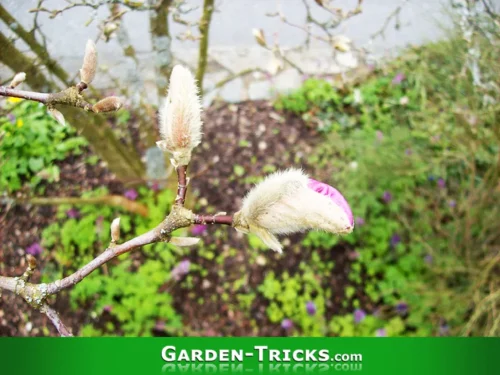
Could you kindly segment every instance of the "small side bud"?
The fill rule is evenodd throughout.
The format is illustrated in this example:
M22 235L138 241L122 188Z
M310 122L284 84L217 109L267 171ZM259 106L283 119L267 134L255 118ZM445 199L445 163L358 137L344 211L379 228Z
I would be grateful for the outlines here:
M315 0L315 1L320 7L324 7L323 0Z
M62 113L56 109L54 108L48 108L48 112L57 122L63 126L65 126L65 119Z
M189 237L172 237L169 242L174 245L181 247L186 247L191 246L197 244L200 240L199 238Z
M27 254L26 257L26 259L28 263L28 267L33 270L36 269L37 265L36 259L33 255L29 254Z
M26 75L24 72L20 72L15 75L9 86L9 87L13 89L14 88L21 84L21 83L25 81L26 77Z
M267 44L264 33L262 29L253 29L252 32L258 44L264 47L267 47Z
M95 104L93 105L92 110L96 113L107 112L111 112L116 111L122 107L122 103L121 99L115 96L110 96L112 97L107 97L101 100Z
M351 40L344 36L340 35L336 37L335 38L333 42L333 47L337 50L341 52L346 52L350 51L351 48L350 43L351 45Z
M90 85L94 78L96 73L97 67L97 52L95 44L92 40L88 40L86 46L84 58L82 67L80 70L80 80L86 84L86 85Z
M112 243L115 243L119 241L120 237L120 218L116 218L112 221L111 226L111 233Z

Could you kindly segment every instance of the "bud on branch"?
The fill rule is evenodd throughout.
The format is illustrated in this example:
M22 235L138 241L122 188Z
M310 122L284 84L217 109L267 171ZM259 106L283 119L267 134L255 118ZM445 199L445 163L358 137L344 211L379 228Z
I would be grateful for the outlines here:
M26 80L26 75L24 72L20 72L15 75L9 86L12 89L16 87Z
M261 29L253 29L252 32L258 44L263 47L267 47L267 43L265 38L264 31Z
M48 110L48 112L60 125L65 126L65 119L62 113L54 108L53 107L49 107Z
M157 143L159 148L172 154L172 163L175 167L188 165L191 158L192 149L196 147L201 141L201 130L202 126L201 117L201 105L196 82L190 71L186 68L177 64L172 71L167 97L163 106L160 110L160 132L163 140Z
M95 76L97 68L97 53L95 44L92 40L88 40L86 47L82 68L80 70L80 78L82 82L88 85L92 82Z
M95 104L93 105L92 110L96 113L107 112L111 112L116 111L122 107L122 103L121 99L115 96L110 96L112 97L107 97L99 101Z
M111 229L110 227L111 233L112 243L116 243L119 241L120 237L120 218L116 218L112 221L111 225Z
M280 234L288 234L313 229L317 229L338 234L350 233L353 229L354 225L352 212L347 202L340 192L328 185L309 178L301 170L292 169L282 172L277 172L269 176L248 193L243 202L242 209L234 215L234 227L241 232L257 234L265 244L277 252L282 252L282 247L275 235Z

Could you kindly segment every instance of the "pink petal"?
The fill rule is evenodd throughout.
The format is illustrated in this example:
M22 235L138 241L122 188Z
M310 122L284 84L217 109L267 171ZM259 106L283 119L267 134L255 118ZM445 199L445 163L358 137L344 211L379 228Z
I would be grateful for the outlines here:
M332 201L343 209L347 216L351 225L354 225L354 220L352 212L350 207L347 201L339 191L333 187L329 185L310 178L308 183L308 187L316 192L329 197Z

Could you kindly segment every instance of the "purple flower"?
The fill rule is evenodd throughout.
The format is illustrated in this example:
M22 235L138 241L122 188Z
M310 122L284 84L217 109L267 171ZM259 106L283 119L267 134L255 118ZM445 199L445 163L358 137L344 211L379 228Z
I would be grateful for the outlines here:
M7 114L7 117L12 124L15 124L16 122L16 115L15 117L12 113L8 113L10 114Z
M207 225L199 224L195 225L191 228L191 233L196 236L199 236L203 234L207 229Z
M134 189L129 189L125 191L124 194L125 197L130 200L136 200L138 197L138 192Z
M408 304L404 302L399 302L401 303L396 304L395 309L398 314L403 315L407 314L408 310Z
M75 209L76 208L72 208L67 211L66 212L67 217L75 219L80 217L80 213L79 210Z
M103 312L108 312L108 313L112 311L113 307L110 305L105 305L103 308Z
M287 319L283 319L281 323L281 327L286 330L293 328L293 322L289 319L285 318Z
M444 179L443 178L439 178L437 182L438 187L440 188L444 188L446 187L446 183Z
M393 86L394 85L398 85L401 84L403 80L405 80L405 74L400 72L396 74L392 81Z
M383 196L382 194L382 198L385 203L389 203L392 199L392 194L388 191L384 191Z
M155 324L155 325L154 329L158 331L165 331L166 326L164 321L160 320L157 320Z
M314 302L310 301L309 300L306 304L306 310L309 315L312 316L316 314L316 306Z
M386 337L387 335L386 329L385 328L381 328L376 330L376 337Z
M182 261L176 266L172 269L171 274L172 278L178 281L185 275L189 272L191 263L188 259Z
M383 132L379 130L377 130L376 133L376 137L378 141L382 141L384 137Z
M401 241L401 237L398 234L394 234L391 238L390 240L390 244L392 247L396 247Z
M354 312L354 319L355 323L359 323L363 321L365 319L366 315L366 313L361 309L356 309Z
M359 258L360 257L360 253L357 251L349 251L348 253L347 251L347 256L349 260L353 261Z
M336 189L329 185L310 178L308 183L308 187L316 192L328 197L345 212L352 227L354 224L354 220L352 212L350 207L348 203L341 193Z
M449 207L453 208L456 207L456 201L452 199L448 202Z
M406 148L405 153L407 156L411 156L413 153L412 149L408 148L410 149L407 149Z
M355 223L357 226L361 226L365 224L365 220L364 219L360 217L356 217L355 219Z
M427 254L424 258L425 263L429 264L429 265L433 263L433 256L429 254Z
M449 333L449 327L446 321L442 320L439 326L438 331L439 335L442 336L447 336Z
M39 243L37 242L34 243L26 248L25 251L28 254L35 256L40 255L43 249Z
M157 192L161 190L159 182L153 182L151 185L151 190L154 190L152 191Z

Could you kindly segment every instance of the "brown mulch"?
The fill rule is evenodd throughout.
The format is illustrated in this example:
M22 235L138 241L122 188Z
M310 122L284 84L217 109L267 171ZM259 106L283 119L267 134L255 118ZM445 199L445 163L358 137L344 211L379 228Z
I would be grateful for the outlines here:
M304 168L309 173L315 172L306 160L319 140L318 135L298 118L275 111L269 102L258 101L236 104L224 104L207 109L204 114L204 136L202 145L195 151L189 173L192 178L190 184L191 204L196 203L198 210L234 212L241 205L241 200L256 180L251 177L266 175L273 170L292 166ZM244 290L255 290L270 270L279 273L286 270L291 274L297 271L301 262L308 262L310 252L300 248L303 235L292 236L284 257L265 251L266 264L256 265L254 250L248 249L246 240L230 228L226 238L214 238L210 235L218 229L212 226L203 237L205 243L215 242L223 252L230 248L237 249L236 257L226 257L222 266L199 256L191 251L190 260L202 266L209 271L206 279L194 274L194 288L186 291L180 283L170 290L174 297L176 310L182 315L188 334L199 335L243 336L254 335L278 336L286 334L280 327L267 321L265 301L258 296L254 301L250 311L242 312L231 307L236 303L236 296L233 292L225 303L219 297L224 291L223 283L231 283L247 274L248 280ZM10 205L0 205L0 275L21 275L25 268L23 257L28 246L39 241L43 229L55 220L56 208L44 206ZM61 182L46 186L45 196L78 196L82 192L106 185L111 193L121 194L124 188L102 164L88 165L84 159L91 154L88 149L84 155L69 158L60 163ZM18 297L4 291L0 299L0 336L15 336L57 335L45 316L30 308ZM335 268L328 285L335 297L327 307L327 316L341 310L341 302L349 268L348 249L340 248L321 252L322 259L335 261ZM85 309L75 312L69 309L67 296L59 295L54 305L61 315L63 321L77 332L85 317ZM32 279L38 283L41 274L37 271ZM317 171L323 177L331 171ZM200 297L204 299L203 305L195 303ZM220 276L221 267L225 276ZM39 267L44 268L43 259ZM165 332L154 332L161 335Z

